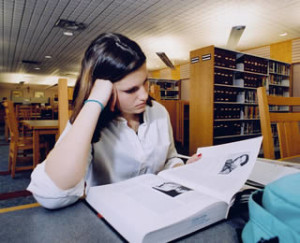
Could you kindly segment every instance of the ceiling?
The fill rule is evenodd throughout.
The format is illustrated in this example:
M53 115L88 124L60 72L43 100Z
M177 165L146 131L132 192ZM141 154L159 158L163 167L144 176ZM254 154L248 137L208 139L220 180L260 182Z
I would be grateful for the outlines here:
M63 76L69 78L73 83L80 68L80 64L83 53L91 41L102 32L118 32L128 36L138 42L146 54L149 71L166 67L155 53L160 52L165 52L174 65L188 62L190 50L200 48L211 44L225 48L232 26L241 25L247 25L239 42L238 49L242 50L300 37L300 0L294 0L138 0L1 0L0 5L0 31L1 35L0 44L0 82L17 83L21 81L28 84L37 83L51 85L57 82L57 78ZM60 18L83 23L88 27L82 31L75 31L73 37L63 36L63 29L54 26ZM23 64L22 60L34 61L39 64ZM279 35L283 33L288 33L283 38ZM52 56L49 60L44 56Z

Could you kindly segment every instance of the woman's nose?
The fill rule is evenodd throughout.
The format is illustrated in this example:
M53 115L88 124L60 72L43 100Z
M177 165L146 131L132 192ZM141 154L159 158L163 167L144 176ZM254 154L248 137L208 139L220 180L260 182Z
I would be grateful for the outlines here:
M139 91L139 99L142 100L147 100L148 96L148 89L147 91L146 87L142 86Z

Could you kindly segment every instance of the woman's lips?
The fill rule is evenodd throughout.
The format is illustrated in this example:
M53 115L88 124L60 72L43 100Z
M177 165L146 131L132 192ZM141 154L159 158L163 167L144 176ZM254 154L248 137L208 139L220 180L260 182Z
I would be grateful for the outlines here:
M142 103L138 105L136 105L137 108L141 108L145 107L146 103Z

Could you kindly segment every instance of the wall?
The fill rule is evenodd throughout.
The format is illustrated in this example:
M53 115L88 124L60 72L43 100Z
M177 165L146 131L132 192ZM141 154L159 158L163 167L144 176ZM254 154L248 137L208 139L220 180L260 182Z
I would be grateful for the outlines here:
M245 52L251 54L273 59L289 63L295 63L300 62L300 38L297 39L289 40L268 45L251 49L241 50L241 52Z
M11 90L10 89L2 88L0 90L0 100L1 102L4 97L5 97L9 99L10 99L11 95Z
M281 42L279 43L271 44L270 47L270 55L271 59L274 59L289 63L293 62L292 61L292 41L290 40L288 41Z
M160 70L150 71L149 73L149 77L154 78L168 79L172 79L176 80L180 79L180 65L176 65L174 70L170 68L165 68Z
M57 87L49 88L51 89L47 89L45 88L49 86L45 86L44 88L41 88L41 85L36 85L38 86L32 85L31 84L29 91L26 87L22 88L14 88L1 86L0 91L0 101L5 97L10 100L11 100L11 94L12 90L21 90L23 94L23 97L29 99L34 97L35 90L36 91L43 91L44 93L44 97L49 97L50 99L50 104L53 105L53 99L56 94L57 96L58 90L57 92Z

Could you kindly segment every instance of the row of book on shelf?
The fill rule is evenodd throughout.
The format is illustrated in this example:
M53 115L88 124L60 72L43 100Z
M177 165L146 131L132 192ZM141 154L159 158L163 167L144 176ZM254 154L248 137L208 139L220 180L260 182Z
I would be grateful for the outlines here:
M245 55L241 55L241 57L237 59L237 63L236 67L238 70L245 71L253 72L258 73L267 74L268 72L268 61L264 59L260 59L256 57Z
M214 108L214 118L217 119L258 119L259 117L259 113L258 106L253 105L241 106L219 106L217 104Z
M287 77L283 76L281 76L270 74L269 79L269 83L272 84L280 85L289 87L289 79Z
M230 85L241 87L250 87L255 88L268 85L268 84L279 85L287 87L289 87L289 81L288 77L271 74L268 76L260 76L248 74L241 74L235 75L229 71L224 70L220 71L221 70L215 70L215 84Z
M256 90L238 90L233 88L225 87L220 87L216 86L214 90L214 101L217 102L225 102L223 103L229 102L233 102L249 104L256 103L258 102ZM269 95L288 97L289 97L289 89L285 88L286 87L269 86L267 91Z
M260 133L260 124L259 120L254 120L256 121L249 121L237 122L239 121L233 122L215 122L214 125L214 137L221 136L238 135L255 134Z
M216 49L215 48L214 61L214 65L216 66L228 68L241 70L244 71L254 72L266 74L268 71L268 61L265 59L255 57L243 54L237 54L233 52L229 52L228 50Z
M215 69L215 84L234 85L234 86L245 87L252 87L256 88L261 86L264 83L266 83L267 76L258 76L254 74L252 74L238 73L234 74L230 71L218 69Z
M233 88L223 87L215 87L214 94L214 98L215 102L230 102L249 103L256 103L257 101L257 95L255 90L238 90Z
M290 68L288 64L281 63L273 61L270 61L269 64L269 71L270 73L274 73L288 76L290 75Z
M289 89L285 88L286 87L269 86L268 89L268 91L267 91L269 95L278 96L289 97Z
M217 48L216 47L214 55L214 64L216 67L220 67L240 70L241 71L246 71L256 73L264 74L273 73L283 75L290 75L290 68L288 64L270 60L270 62L266 59L245 54L241 53L230 52L230 51Z

